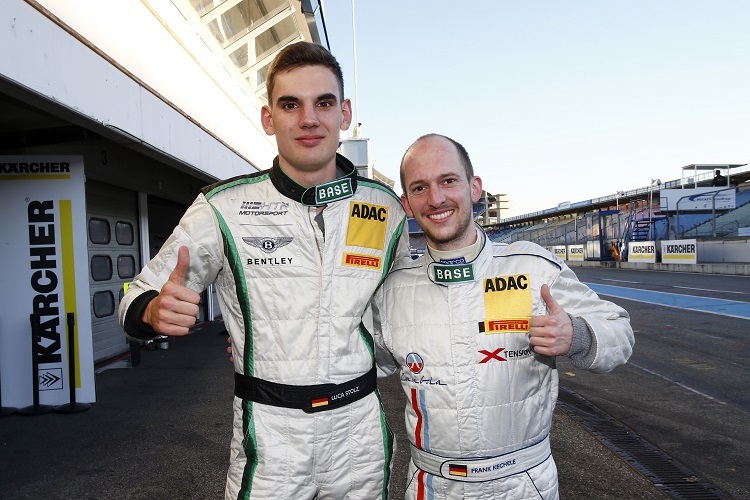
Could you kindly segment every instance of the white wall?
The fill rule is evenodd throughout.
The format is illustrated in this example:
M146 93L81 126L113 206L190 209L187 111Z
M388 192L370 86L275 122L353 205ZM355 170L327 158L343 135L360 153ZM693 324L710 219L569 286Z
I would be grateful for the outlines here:
M142 141L215 178L227 178L254 170L251 163L259 169L268 168L276 153L275 142L260 129L260 110L254 97L244 95L238 87L222 90L217 83L231 85L231 79L213 58L202 59L200 66L193 57L200 52L194 47L192 57L185 49L190 41L179 43L140 0L38 0L40 4L92 44L117 61L126 71L121 71L23 0L4 0L0 16L0 74L12 82L45 96L110 129L122 131L136 141ZM161 15L166 16L171 4L168 0L149 2L164 9ZM145 87L149 87L180 109L179 113ZM184 115L203 125L204 131ZM128 72L146 84L141 86Z
M750 239L746 238L738 238L736 239L730 239L703 241L698 240L697 245L699 263L750 263Z

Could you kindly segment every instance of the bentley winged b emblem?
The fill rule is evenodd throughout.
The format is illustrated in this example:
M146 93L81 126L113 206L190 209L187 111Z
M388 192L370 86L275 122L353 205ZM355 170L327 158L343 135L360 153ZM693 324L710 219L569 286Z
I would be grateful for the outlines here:
M243 241L249 245L259 248L266 253L273 253L279 248L287 245L293 241L293 237L242 237Z

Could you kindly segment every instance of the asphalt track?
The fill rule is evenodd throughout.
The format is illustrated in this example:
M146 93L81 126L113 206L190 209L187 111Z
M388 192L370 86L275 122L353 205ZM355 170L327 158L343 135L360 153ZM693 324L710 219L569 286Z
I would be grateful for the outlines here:
M604 376L599 376L575 369L563 359L558 365L562 386L572 389L646 441L650 443L731 498L750 498L750 436L747 426L750 409L750 326L747 313L750 306L750 277L615 269L574 269L579 277L606 299L617 303L629 311L636 338L635 351L627 364ZM700 494L688 498L704 498Z
M749 498L747 473L750 444L746 427L750 396L747 355L747 302L720 297L748 298L750 279L715 282L724 279L662 273L576 271L585 282L630 310L636 332L636 351L630 363L604 376L576 370L562 359L560 363L561 393L553 419L552 448L559 472L561 498L629 499L656 498ZM231 430L232 370L225 353L226 339L221 321L200 325L188 337L171 340L167 350L142 351L142 365L131 369L125 360L98 369L96 376L97 401L88 412L70 415L53 413L35 416L11 415L0 420L0 499L222 499ZM407 482L408 448L403 420L405 398L396 377L390 377L379 384L388 420L398 439L389 499L401 499ZM697 360L695 353L708 340L716 347ZM693 297L676 297L681 286ZM707 312L716 320L705 320Z
M13 415L0 419L0 498L7 500L36 499L221 499L223 494L231 430L231 411L233 371L225 353L226 339L221 322L202 324L191 335L171 341L167 350L142 351L142 365L129 369L125 360L99 369L96 375L97 401L89 411L72 415L52 413L35 416ZM552 450L559 469L561 498L634 499L652 499L665 498L662 492L645 476L624 459L611 451L559 406L553 419ZM379 384L385 411L398 442L389 499L402 499L407 479L408 450L403 418L405 398L396 377L390 377Z
M750 319L750 303L730 300L647 290L625 287L592 283L585 283L600 295L623 298L633 301L642 302L668 307L683 309L740 318Z

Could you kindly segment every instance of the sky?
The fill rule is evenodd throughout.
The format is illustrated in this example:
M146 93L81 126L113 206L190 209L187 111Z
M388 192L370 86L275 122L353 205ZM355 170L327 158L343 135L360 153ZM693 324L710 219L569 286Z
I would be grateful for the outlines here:
M461 2L442 0L323 0L323 6L331 49L344 69L345 93L353 101L357 118L362 124L362 137L369 138L373 166L398 183L398 165L406 149L419 135L436 132L453 138L465 146L487 192L508 194L513 216L648 186L656 178L666 181L682 178L682 166L698 163L750 163L750 0L505 0ZM356 80L355 75L353 32L356 36Z

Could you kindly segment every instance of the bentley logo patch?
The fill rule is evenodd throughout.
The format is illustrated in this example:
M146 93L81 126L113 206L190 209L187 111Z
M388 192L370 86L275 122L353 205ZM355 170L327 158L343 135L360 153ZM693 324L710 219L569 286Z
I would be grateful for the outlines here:
M293 241L293 237L242 237L243 241L249 245L256 247L267 253L274 253L277 249L287 245Z

